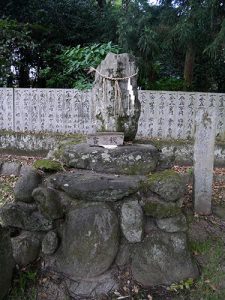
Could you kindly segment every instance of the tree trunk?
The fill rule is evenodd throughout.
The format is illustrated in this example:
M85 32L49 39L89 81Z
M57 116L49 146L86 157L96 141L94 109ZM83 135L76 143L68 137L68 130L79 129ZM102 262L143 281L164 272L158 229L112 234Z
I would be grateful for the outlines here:
M192 86L193 75L194 69L195 55L196 53L194 47L191 45L187 47L185 59L184 72L184 78L186 87L189 88Z
M30 68L26 65L20 64L22 65L19 67L19 71L18 82L19 87L24 88L30 87L29 69Z
M97 0L98 4L98 6L101 8L99 9L103 9L106 4L106 0Z

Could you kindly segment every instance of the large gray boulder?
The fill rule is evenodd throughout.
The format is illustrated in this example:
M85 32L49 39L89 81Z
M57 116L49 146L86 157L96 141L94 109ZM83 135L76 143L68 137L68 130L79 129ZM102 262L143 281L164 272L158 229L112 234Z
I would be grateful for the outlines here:
M94 118L96 121L96 127L97 131L111 131L124 132L125 140L134 140L138 126L138 121L140 114L140 103L138 99L137 86L137 68L135 58L131 55L126 53L122 54L118 54L108 53L106 57L98 67L95 76L95 83L92 92L92 105L94 113ZM131 76L130 80L126 79L117 81L108 79L110 78L125 78Z
M15 260L16 263L21 266L25 266L37 259L39 255L41 245L40 236L36 234L29 232L26 231L24 232L18 236L14 237L11 239L13 252L13 256Z
M8 232L0 226L0 300L2 300L6 295L9 289L11 284L12 274L13 274L14 262L13 258L12 249L10 238Z
M52 229L53 227L52 221L51 221L47 219L37 211L37 207L33 204L29 204L21 202L18 202L14 203L10 203L3 206L0 210L0 218L2 222L3 226L8 227L6 226L15 227L29 231L48 231Z
M121 225L122 231L124 235L129 242L134 243L141 242L143 235L143 228L144 218L142 208L138 202L138 200L132 200L132 199L127 201L122 205L121 212Z
M169 285L176 282L190 278L196 278L199 274L196 264L192 260L187 246L186 235L183 233L173 233L169 234L161 231L155 231L148 237L142 243L138 244L132 261L132 273L135 280L146 287L158 285Z
M108 149L101 147L92 147L87 144L79 144L77 145L68 145L64 147L61 158L65 165L69 167L75 167L73 168L92 170L97 172L112 173L116 174L139 175L143 175L148 174L156 169L159 157L159 153L157 149L152 145L137 144L120 146L114 149Z
M108 205L95 203L81 203L68 213L62 233L62 237L61 246L58 252L56 253L57 257L59 271L64 273L70 276L74 279L78 280L95 277L103 273L109 269L117 253L119 241L119 228L117 216Z
M67 173L69 172L55 174L49 177L47 181L49 186L63 191L73 198L88 201L116 201L128 196L137 192L139 187L139 184L142 178L138 176L118 176L102 174L96 174L92 172L83 172Z
M29 203L34 201L32 194L33 190L38 187L42 180L42 177L39 172L33 169L30 170L24 173L24 175L20 177L15 186L14 190L15 196L15 200L24 202Z
M51 188L39 187L33 191L32 196L34 198L39 210L43 216L44 216L48 219L53 220L57 219L62 218L64 213L62 208L61 205L60 196L59 192Z

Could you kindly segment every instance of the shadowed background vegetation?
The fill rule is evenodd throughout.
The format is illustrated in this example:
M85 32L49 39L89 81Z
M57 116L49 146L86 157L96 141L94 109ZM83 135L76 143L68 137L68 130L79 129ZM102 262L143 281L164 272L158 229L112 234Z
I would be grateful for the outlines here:
M137 57L139 66L139 86L144 89L167 90L185 90L225 92L225 5L223 0L159 0L156 5L151 4L146 0L84 0L0 0L0 86L15 87L25 87L90 88L93 81L93 75L87 73L90 66L96 67L109 51L118 53L126 51L132 53Z

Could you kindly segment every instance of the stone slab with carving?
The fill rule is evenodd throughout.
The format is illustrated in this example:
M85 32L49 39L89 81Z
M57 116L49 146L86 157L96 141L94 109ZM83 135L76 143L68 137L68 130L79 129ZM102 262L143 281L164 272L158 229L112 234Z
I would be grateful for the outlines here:
M89 144L91 146L119 146L123 145L124 141L124 134L119 132L101 132L94 134L92 134L87 136L87 144Z
M124 132L125 136L125 140L134 140L138 126L138 121L140 114L140 103L138 99L137 86L137 68L134 57L131 55L126 53L122 54L117 54L109 53L97 68L95 78L95 83L92 92L92 102L94 115L92 120L96 120L96 127L97 131L115 131Z

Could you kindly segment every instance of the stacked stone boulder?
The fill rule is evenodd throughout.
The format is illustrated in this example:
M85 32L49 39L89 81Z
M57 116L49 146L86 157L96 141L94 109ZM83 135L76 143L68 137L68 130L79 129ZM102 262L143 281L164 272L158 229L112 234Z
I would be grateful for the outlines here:
M114 149L107 149L100 147L91 147L86 144L67 145L61 154L61 161L67 169L52 173L36 170L32 170L19 179L15 188L15 202L4 206L1 210L0 215L3 225L10 227L16 227L20 234L12 238L15 261L20 265L28 264L41 255L46 267L62 276L67 290L74 297L94 297L118 289L117 273L119 269L130 268L134 280L146 287L158 285L166 285L190 278L196 278L198 274L198 269L188 250L187 239L187 221L182 212L182 199L185 193L185 183L181 177L172 170L156 171L159 167L159 151L151 145L130 145L118 147ZM29 240L32 253L27 254L27 249L23 246L24 239ZM33 178L29 186L27 178ZM25 252L28 259L23 259ZM21 191L25 192L23 196Z
M10 240L9 232L5 229L0 226L0 300L2 300L6 295L11 285L12 275L13 273L14 263L12 251L12 248Z

